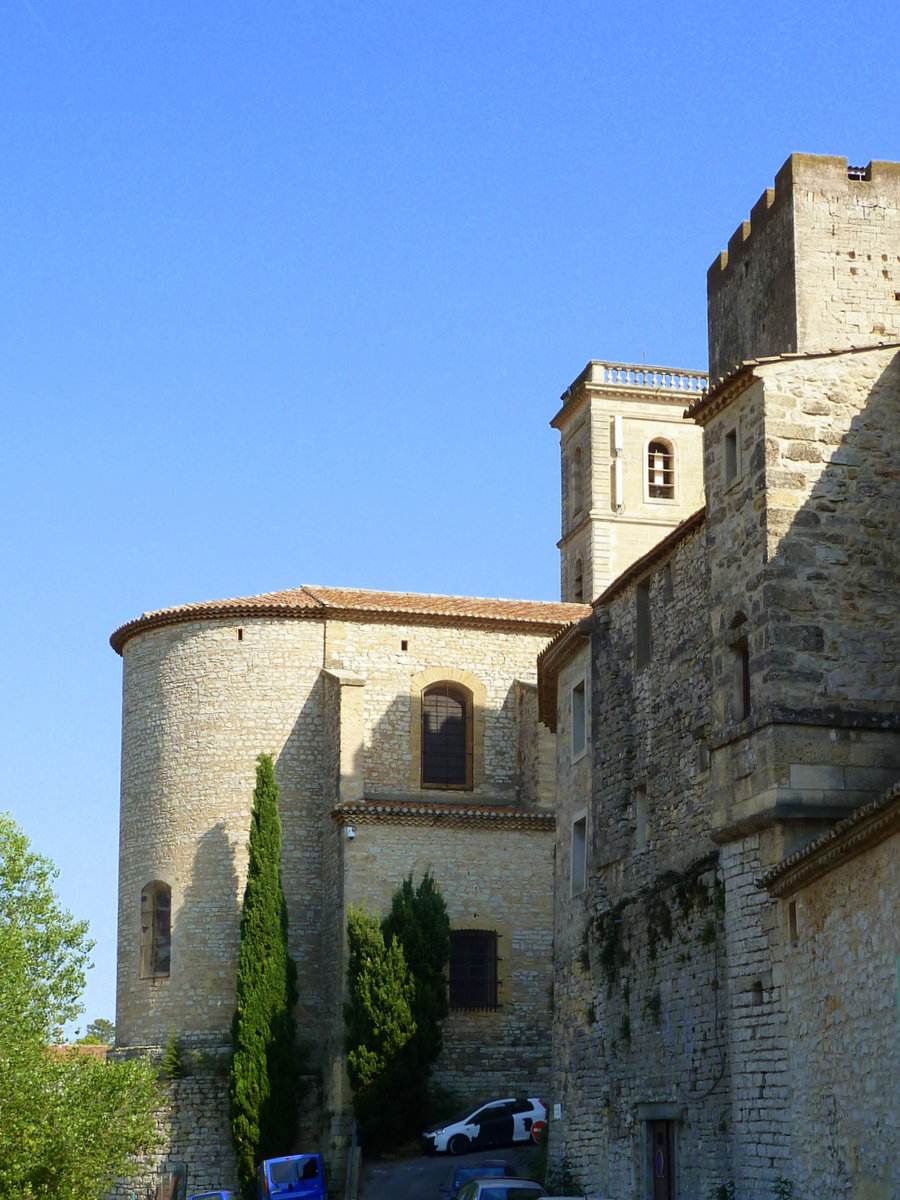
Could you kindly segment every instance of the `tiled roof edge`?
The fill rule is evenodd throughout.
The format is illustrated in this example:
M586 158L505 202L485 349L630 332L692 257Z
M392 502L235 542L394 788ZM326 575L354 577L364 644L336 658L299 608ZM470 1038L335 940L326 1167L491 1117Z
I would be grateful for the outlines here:
M554 635L572 621L573 611L587 614L589 606L548 601L520 601L474 597L452 596L440 597L427 594L375 592L371 595L392 595L409 597L411 603L390 608L360 603L343 605L320 595L320 589L306 586L284 593L269 593L249 598L196 603L147 613L118 627L109 638L112 648L121 655L127 642L138 634L164 627L196 621L223 620L237 618L272 618L284 620L323 620L329 618L344 620L387 622L400 619L409 624L454 624L467 627L484 627L512 630L528 629L536 633ZM417 608L414 602L417 594L432 600L470 601L497 606L498 612L458 612L449 607L445 610ZM283 594L296 596L294 600L282 601L277 598ZM345 589L348 594L367 594L360 589ZM533 606L533 615L527 612Z
M826 874L841 862L849 860L896 831L900 831L900 780L879 799L861 807L827 832L789 856L781 863L767 871L757 879L757 884L779 898L787 897L814 880Z

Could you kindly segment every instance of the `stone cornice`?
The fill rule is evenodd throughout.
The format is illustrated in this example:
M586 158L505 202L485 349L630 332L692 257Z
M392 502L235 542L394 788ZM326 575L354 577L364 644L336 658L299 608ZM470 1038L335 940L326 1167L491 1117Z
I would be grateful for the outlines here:
M361 803L346 804L332 810L331 817L338 825L387 824L436 826L446 825L458 828L478 829L555 831L555 815L552 811L529 809L516 806L442 803L416 800L400 801L367 800Z
M839 823L831 830L759 877L757 884L779 898L786 898L851 859L883 841L889 836L900 831L900 782L881 799L863 807Z

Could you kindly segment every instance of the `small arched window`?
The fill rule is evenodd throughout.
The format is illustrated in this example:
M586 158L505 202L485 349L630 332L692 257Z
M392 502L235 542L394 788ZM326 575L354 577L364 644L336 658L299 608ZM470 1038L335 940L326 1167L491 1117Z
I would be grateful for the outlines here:
M570 479L572 514L577 514L582 510L584 502L583 452L580 446L574 449L571 462L571 474Z
M423 787L471 789L472 785L472 707L471 696L467 690L456 684L448 682L439 682L427 688L422 697L421 781Z
M577 556L574 565L573 590L573 600L576 602L584 602L584 578L583 561L581 556Z
M652 499L675 499L674 460L673 447L667 442L660 439L649 442L648 451L647 474L648 496Z
M171 920L171 888L162 881L153 881L143 888L141 894L141 933L140 978L155 978L168 977L170 972Z

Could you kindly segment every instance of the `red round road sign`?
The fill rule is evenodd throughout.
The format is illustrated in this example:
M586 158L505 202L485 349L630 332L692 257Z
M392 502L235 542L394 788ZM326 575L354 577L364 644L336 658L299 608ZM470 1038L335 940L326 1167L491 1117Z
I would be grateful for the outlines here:
M531 1136L534 1142L538 1142L546 1127L546 1121L536 1121L532 1123L531 1130Z

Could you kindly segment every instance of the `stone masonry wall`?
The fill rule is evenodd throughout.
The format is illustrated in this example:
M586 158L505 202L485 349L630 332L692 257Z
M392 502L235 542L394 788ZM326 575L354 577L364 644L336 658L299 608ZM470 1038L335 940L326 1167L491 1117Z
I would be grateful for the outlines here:
M320 962L322 745L319 672L323 631L318 623L254 620L243 622L197 622L150 631L129 641L124 650L122 791L120 823L119 926L117 1006L117 1035L120 1045L164 1044L170 1033L228 1033L233 1012L240 911L246 874L247 848L257 755L263 751L276 755L283 834L283 875L291 922L291 948L300 972L299 1022L318 1036L321 1005L319 973L307 964ZM172 886L172 970L169 978L139 979L141 887L158 878Z
M464 668L484 690L483 706L475 715L482 724L482 761L475 764L475 789L459 796L464 800L524 801L517 763L515 680L536 681L536 656L549 639L549 635L482 628L422 625L400 622L369 623L348 621L329 631L329 653L331 662L364 677L365 745L365 794L369 797L435 796L435 791L419 787L419 765L410 753L413 712L413 680L425 671L453 678L453 670Z
M409 823L382 820L357 824L353 841L345 841L346 902L366 905L370 912L387 913L394 892L411 871L416 884L429 869L446 902L453 928L495 930L498 934L499 1008L493 1012L451 1012L444 1026L444 1051L435 1068L433 1080L458 1092L461 1102L490 1097L497 1089L504 1094L544 1095L549 1081L550 1043L549 1006L552 946L552 824L544 831L505 829L493 831L463 827L451 820Z
M895 834L860 856L847 859L779 904L780 953L776 956L786 1011L790 1070L792 1079L790 1157L796 1200L813 1200L825 1196L840 1200L900 1200L900 1111L896 1102L900 1089L900 1039L898 1035L898 965L900 961L900 835ZM794 910L794 932L791 936L791 905Z
M728 1178L730 1151L729 1081L725 1007L719 991L725 973L722 881L716 874L717 852L709 837L710 817L706 796L708 762L704 740L708 716L705 532L702 528L682 541L643 581L648 584L652 650L646 666L636 664L636 588L632 582L598 609L591 649L594 671L591 727L593 790L590 806L589 887L584 896L570 898L567 832L584 793L572 778L560 791L556 875L553 1102L561 1104L561 1116L551 1126L551 1157L568 1157L589 1194L642 1195L647 1111L666 1112L676 1122L679 1194L698 1195ZM567 679L560 675L558 754L563 781Z
M780 981L773 969L773 943L778 941L776 906L755 882L771 852L764 844L771 834L755 835L722 848L721 869L725 887L725 929L727 949L726 987L722 999L727 1002L731 1075L731 1115L734 1153L733 1174L738 1200L769 1200L776 1179L791 1179L790 1134L786 1118L789 1107L789 1081L786 1019Z
M875 797L895 776L900 760L896 713L900 699L900 633L896 620L895 581L900 570L896 539L900 492L894 464L900 451L897 420L900 373L898 350L887 349L760 365L706 425L707 517L710 553L713 692L713 793L718 825L744 824L776 809L821 820ZM743 634L749 649L750 715L744 717L734 676L739 666L733 642ZM729 480L725 464L728 437L737 448L737 471Z

